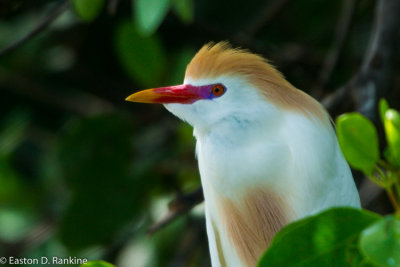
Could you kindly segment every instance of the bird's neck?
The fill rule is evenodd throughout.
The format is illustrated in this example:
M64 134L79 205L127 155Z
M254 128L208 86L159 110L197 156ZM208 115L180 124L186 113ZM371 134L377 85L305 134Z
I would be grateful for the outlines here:
M198 142L211 142L215 145L226 145L239 147L249 141L257 141L254 139L259 137L265 139L268 135L273 134L275 130L280 128L278 125L281 117L279 113L272 113L276 115L265 116L260 111L260 114L234 113L207 126L199 127L194 126L194 135Z
M290 152L280 136L279 120L275 120L267 121L256 118L250 119L238 114L226 118L207 130L194 128L194 134L197 140L196 149L200 172L203 184L208 183L219 194L228 197L235 197L237 191L248 186L258 186L259 182L269 182L274 183L275 179L273 170L279 170L279 174L283 173L280 169L285 169L280 159L289 156ZM265 169L270 169L269 173L265 173Z
M274 189L274 183L280 180L278 176L283 174L284 167L279 159L287 157L290 153L279 140L279 120L266 121L256 118L251 120L239 115L235 115L225 119L207 131L195 131L200 172L205 196L209 223L213 227L211 239L215 241L217 254L221 265L225 262L226 266L255 266L258 258L265 249L273 236L280 228L290 220L287 204L279 191ZM279 173L272 171L277 169ZM265 170L270 170L268 174Z

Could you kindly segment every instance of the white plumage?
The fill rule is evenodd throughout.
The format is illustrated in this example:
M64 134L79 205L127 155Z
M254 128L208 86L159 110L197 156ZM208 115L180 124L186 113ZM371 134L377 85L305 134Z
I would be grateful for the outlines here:
M167 104L166 108L177 116L194 126L194 134L197 140L196 150L205 198L207 229L211 252L213 266L220 266L211 219L212 217L222 236L221 240L227 266L243 266L221 220L216 204L221 197L229 198L238 204L253 188L265 188L287 201L289 221L292 221L318 212L329 207L340 206L360 206L358 194L348 165L342 155L333 129L329 123L323 124L317 119L308 118L298 113L279 110L265 101L252 86L237 78L219 77L214 80L198 80L186 79L185 83L199 85L221 83L230 89L224 98L220 98L211 102L199 101L190 105L174 104Z
M192 125L197 142L196 151L205 199L206 220L210 251L213 266L255 266L258 258L266 248L274 234L287 223L334 206L347 206L360 207L359 197L348 165L341 152L332 126L328 116L321 106L309 97L293 88L270 66L261 66L267 63L259 57L242 50L234 50L223 43L203 48L191 63L188 68L184 82L184 87L189 85L193 88L202 88L197 100L183 104L181 99L162 101L139 92L127 99L132 101L164 103L167 109L178 117ZM201 75L202 68L206 68L203 57L228 53L250 55L249 60L261 60L259 69L246 71L241 69L236 72L237 64L241 67L246 62L236 62L227 70L218 71L213 75ZM227 90L220 96L204 97L204 85L222 84ZM265 75L266 94L263 88L259 88L264 79L257 83L252 82L253 75ZM229 55L225 55L219 59L215 59L211 68L219 64L229 64L224 61ZM275 90L279 90L280 82L287 93L288 101L285 92L274 95ZM168 91L168 97L180 93ZM291 108L289 103L295 103L298 107ZM249 68L257 64L249 63ZM268 73L261 68L267 68ZM196 92L201 89L191 89Z

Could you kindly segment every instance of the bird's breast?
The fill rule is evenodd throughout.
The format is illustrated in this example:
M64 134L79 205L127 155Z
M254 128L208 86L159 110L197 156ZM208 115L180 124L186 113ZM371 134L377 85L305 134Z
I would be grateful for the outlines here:
M289 148L285 142L276 135L272 135L266 131L252 134L231 136L220 134L214 134L202 139L198 139L197 144L197 154L200 173L203 185L209 184L219 195L235 199L244 189L261 186L266 186L271 188L285 184L286 178L291 176L290 170L291 158L291 153Z
M290 151L285 143L266 132L264 135L259 134L251 135L240 135L240 140L230 139L219 134L198 140L197 151L199 166L207 207L209 214L208 218L211 222L213 236L209 237L215 244L219 261L222 266L255 266L260 255L265 250L275 233L284 225L296 218L295 214L291 209L287 196L290 191L290 186L286 182L290 176L290 167L291 156Z

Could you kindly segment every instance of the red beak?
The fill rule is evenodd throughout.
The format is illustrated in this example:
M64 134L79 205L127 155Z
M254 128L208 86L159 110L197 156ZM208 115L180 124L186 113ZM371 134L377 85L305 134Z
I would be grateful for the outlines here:
M159 103L164 104L173 103L190 104L200 99L204 99L201 88L187 84L181 85L164 87L149 89L137 92L131 95L126 98L127 101L135 102L148 103Z

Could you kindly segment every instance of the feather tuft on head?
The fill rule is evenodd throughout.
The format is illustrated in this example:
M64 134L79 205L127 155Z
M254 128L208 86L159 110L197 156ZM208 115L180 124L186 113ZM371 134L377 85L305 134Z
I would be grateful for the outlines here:
M256 88L265 96L268 101L280 108L300 112L307 116L313 116L329 124L329 117L323 107L313 98L301 91L297 89L286 80L282 74L263 57L240 48L232 48L228 42L222 42L216 43L210 42L202 47L187 66L186 72L185 76L196 79L205 78L215 78L222 75L229 76L239 76L245 79Z

